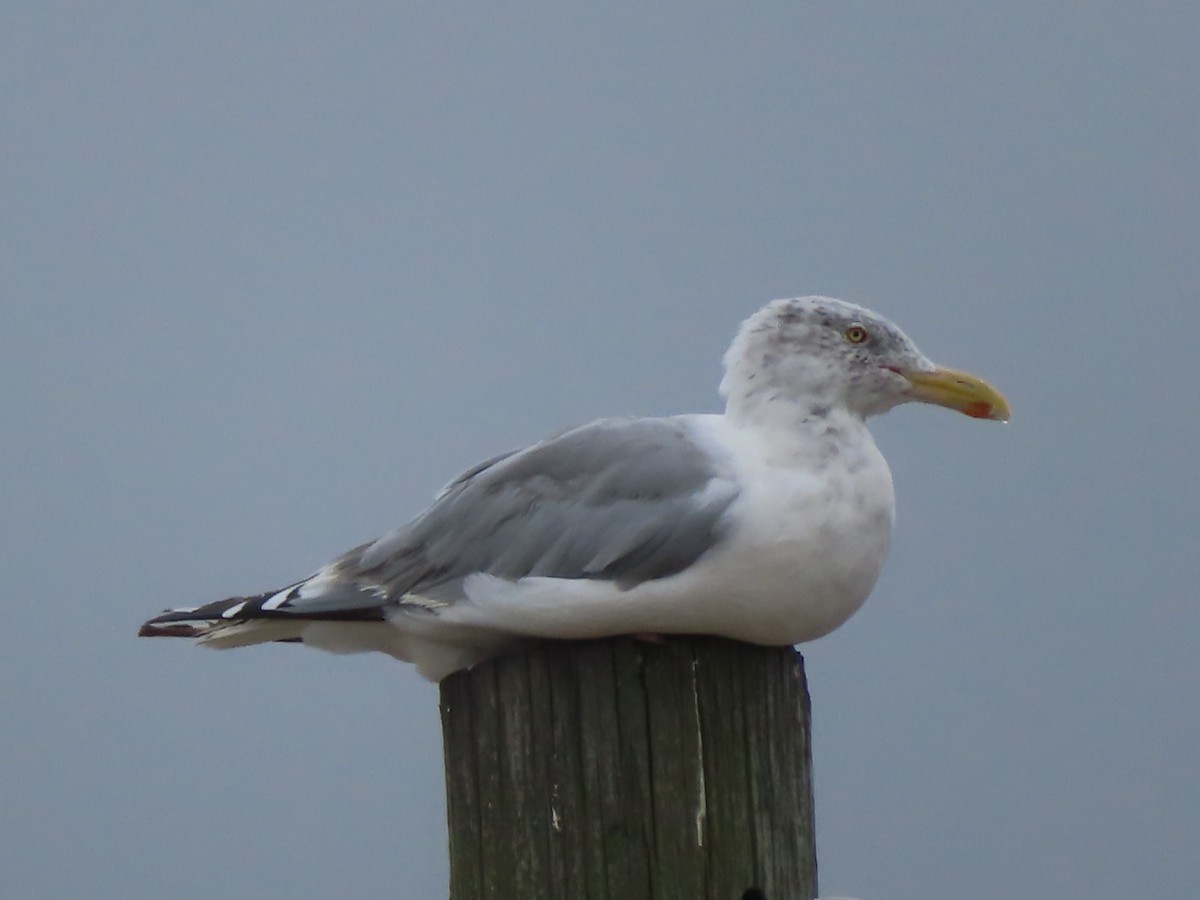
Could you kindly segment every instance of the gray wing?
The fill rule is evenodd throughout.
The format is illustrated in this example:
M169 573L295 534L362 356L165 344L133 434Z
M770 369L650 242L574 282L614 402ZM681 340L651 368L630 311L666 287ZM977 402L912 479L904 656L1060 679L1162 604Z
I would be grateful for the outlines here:
M525 449L485 461L452 481L425 512L403 528L346 553L312 577L280 591L230 599L189 610L170 610L143 626L143 634L199 634L189 623L200 621L234 624L253 619L375 620L383 618L387 606L431 609L463 598L463 581L472 574L485 573L508 579L535 576L611 580L624 588L679 572L700 558L719 541L726 523L724 514L739 492L728 462L698 445L684 419L605 419L571 430Z
M684 570L720 540L724 514L739 492L727 463L697 445L684 419L606 419L576 428L523 450L479 465L451 483L428 510L404 528L348 553L334 563L340 578L362 590L369 587L392 602L451 602L460 598L463 579L478 572L509 579L534 576L612 580L625 587Z

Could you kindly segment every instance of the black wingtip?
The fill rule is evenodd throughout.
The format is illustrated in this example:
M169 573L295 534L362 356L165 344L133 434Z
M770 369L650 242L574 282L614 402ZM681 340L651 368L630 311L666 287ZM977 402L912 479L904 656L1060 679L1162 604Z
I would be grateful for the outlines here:
M240 624L248 620L266 620L370 622L384 621L385 615L378 601L371 598L372 605L342 610L327 610L297 614L285 605L267 610L261 608L264 602L277 595L280 591L270 591L250 597L232 597L190 609L169 609L142 624L138 632L138 637L202 637L223 626Z
M137 637L197 637L203 632L198 626L182 623L157 623L153 619L140 626Z
M248 598L234 597L190 609L168 609L143 623L138 632L138 637L199 637L208 631L213 621L221 618L224 612L239 603L245 602Z

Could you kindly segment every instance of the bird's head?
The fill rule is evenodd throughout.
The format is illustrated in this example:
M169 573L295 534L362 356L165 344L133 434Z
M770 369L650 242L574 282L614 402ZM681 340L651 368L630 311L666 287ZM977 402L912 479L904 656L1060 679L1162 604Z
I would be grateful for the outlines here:
M874 416L904 402L925 402L947 407L973 417L1006 421L1010 413L1007 402L997 390L975 376L938 366L928 359L900 329L880 315L852 303L825 297L806 297L773 301L746 320L725 357L726 374L721 387L732 413L749 413L780 405L796 407L799 414L820 416L837 404L860 417Z

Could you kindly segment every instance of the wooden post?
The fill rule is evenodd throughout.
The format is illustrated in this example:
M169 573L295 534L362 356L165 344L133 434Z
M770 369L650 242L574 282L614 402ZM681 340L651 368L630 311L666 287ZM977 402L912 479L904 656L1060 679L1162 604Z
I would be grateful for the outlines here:
M548 642L449 677L440 684L447 788L452 900L576 900L741 900L808 900L816 896L809 701L801 656L791 648L763 648L715 638L671 637L659 646L624 638L582 642Z

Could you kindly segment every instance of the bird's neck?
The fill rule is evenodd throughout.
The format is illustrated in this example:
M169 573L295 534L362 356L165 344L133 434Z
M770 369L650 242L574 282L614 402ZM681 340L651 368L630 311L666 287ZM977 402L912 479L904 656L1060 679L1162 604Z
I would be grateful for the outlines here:
M829 426L863 425L863 417L849 410L840 397L815 393L797 397L782 389L774 389L768 384L756 385L736 385L727 393L726 418L740 427L750 427L773 430L820 433L828 430Z
M798 465L821 468L830 465L853 465L856 457L874 444L862 416L850 411L842 403L832 402L826 403L816 398L800 400L778 396L773 401L765 396L751 403L735 403L731 395L725 417L741 431L759 436L755 443L774 463L789 466Z

